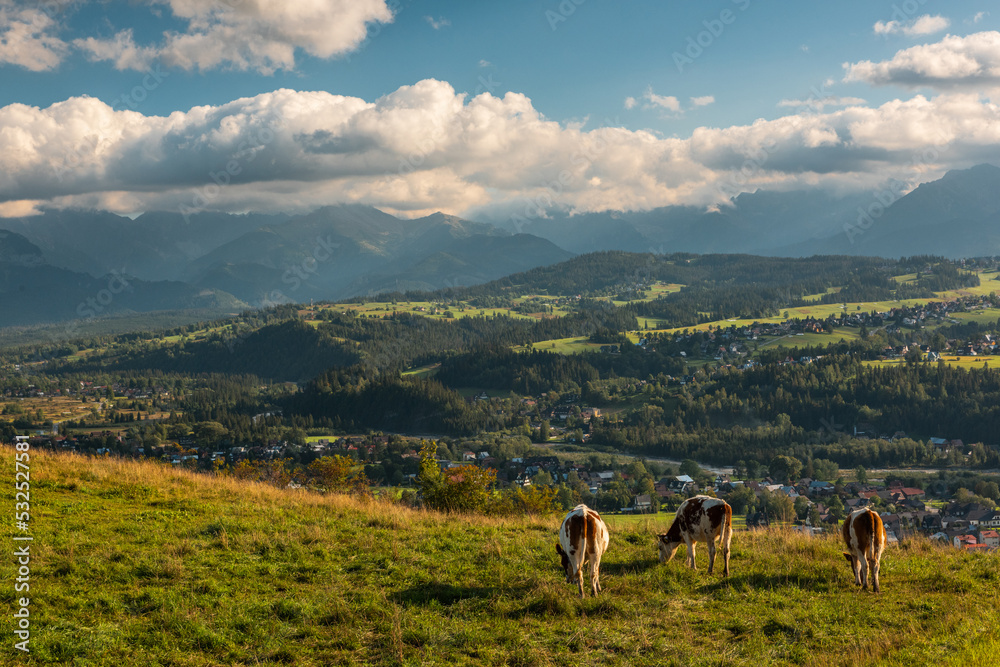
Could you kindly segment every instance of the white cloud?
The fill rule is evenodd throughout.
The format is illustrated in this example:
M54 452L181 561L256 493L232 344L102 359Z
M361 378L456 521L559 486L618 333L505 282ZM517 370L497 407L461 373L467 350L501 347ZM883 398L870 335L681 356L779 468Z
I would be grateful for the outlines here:
M984 18L990 15L990 12L986 11L980 11L975 14L972 19L972 23L976 24L980 22Z
M891 60L879 62L863 61L856 63L845 63L845 82L864 82L876 85L900 85L914 88L923 86L941 89L991 87L1000 84L1000 32L990 31L972 34L964 37L949 35L936 43L916 46L897 52Z
M451 25L449 20L443 17L435 19L431 16L424 16L425 19L434 30L439 30L443 27L449 26Z
M478 64L479 64L479 67L483 67L484 68L493 66L491 65L493 64L489 61L484 59L481 59Z
M626 110L630 110L634 108L638 105L638 101L634 97L630 96L625 98L624 103L624 107Z
M821 98L813 97L804 100L786 99L781 100L777 106L782 107L799 108L806 107L817 111L821 111L826 107L836 107L862 105L867 103L865 99L857 97L829 95Z
M134 42L131 29L117 33L113 39L100 40L92 37L74 40L73 45L84 52L91 61L111 61L115 69L122 70L132 69L141 70L149 68L158 55L157 49L150 47L138 47Z
M680 104L678 99L673 96L664 96L658 95L652 92L652 89L648 89L644 96L644 98L653 106L668 110L674 112L680 112Z
M708 95L709 96L691 97L690 100L694 107L698 107L713 104L715 100L714 96Z
M55 69L66 55L68 48L65 42L55 35L58 26L52 16L39 8L18 6L9 0L1 0L0 5L0 64L13 64L32 71L43 71Z
M911 36L925 35L932 34L946 30L950 27L950 19L939 15L934 16L928 15L923 15L916 20L912 25L903 29L904 34Z
M355 50L366 38L369 23L385 23L393 21L392 13L384 0L313 0L309 2L287 2L283 0L241 0L237 2L210 2L203 0L144 0L152 5L168 4L175 17L189 24L185 32L164 32L162 43L153 45L135 45L131 31L122 31L109 39L88 38L76 40L75 45L87 53L90 60L109 60L119 69L144 69L155 59L170 67L204 70L227 67L239 70L254 70L267 74L279 69L293 69L297 48L318 58L329 58Z
M117 111L93 97L72 98L43 109L12 103L0 111L0 214L56 206L87 206L127 213L156 209L275 210L299 211L334 202L362 203L413 215L441 210L459 215L474 211L504 211L527 215L539 208L561 207L570 211L645 209L672 204L712 204L741 191L822 185L863 189L887 178L913 179L915 157L933 148L934 159L919 158L927 180L954 166L967 166L1000 154L1000 107L974 93L894 100L874 109L857 105L827 113L803 112L741 126L696 129L689 138L663 137L647 131L612 127L591 129L549 121L521 94L466 96L442 81L424 80L372 101L320 92L281 90L159 117L126 110Z
M908 36L918 36L931 34L946 30L950 25L950 19L939 15L923 15L907 23L891 20L887 22L877 21L873 26L874 33L878 35L889 35L901 33Z

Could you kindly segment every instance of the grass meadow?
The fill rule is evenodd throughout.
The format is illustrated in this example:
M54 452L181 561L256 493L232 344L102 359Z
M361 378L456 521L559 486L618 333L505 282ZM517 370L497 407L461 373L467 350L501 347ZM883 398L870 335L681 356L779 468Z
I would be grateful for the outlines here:
M835 539L803 537L787 531L739 532L734 536L730 579L706 575L706 553L702 546L697 573L683 567L683 548L671 564L658 564L654 535L667 527L668 517L630 523L610 521L611 543L602 565L603 594L581 600L560 572L554 546L560 516L504 518L444 515L361 498L288 490L188 472L157 464L31 452L31 654L14 656L11 613L3 614L3 664L58 665L864 665L987 664L1000 654L1000 556L967 554L917 539L889 548L882 562L882 595L858 592ZM3 558L0 595L7 610L14 608L14 558ZM4 470L13 471L13 450L3 447ZM3 499L13 509L13 483L4 484ZM11 523L3 529L8 546L14 543Z

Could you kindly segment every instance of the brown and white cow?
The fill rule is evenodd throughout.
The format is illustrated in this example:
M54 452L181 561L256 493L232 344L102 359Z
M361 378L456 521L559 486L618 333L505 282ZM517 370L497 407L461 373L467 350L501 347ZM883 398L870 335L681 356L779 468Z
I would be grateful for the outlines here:
M591 565L590 574L592 595L596 595L601 589L599 579L600 561L609 543L609 534L605 524L598 513L585 505L581 504L572 509L564 519L559 531L559 541L556 545L556 551L560 555L567 578L567 583L578 583L581 598L584 596L582 577L584 562L589 557Z
M868 508L854 510L845 520L842 527L842 535L848 551L843 554L851 566L855 576L855 584L867 590L869 575L875 592L880 592L879 574L881 557L886 543L886 534L880 515Z
M724 576L729 577L730 544L732 533L731 520L732 508L724 500L702 495L686 499L678 509L673 522L667 532L659 535L660 562L671 561L682 542L687 545L687 564L695 570L695 546L698 541L707 542L709 553L709 575L713 572L716 553L715 541L721 538L721 544L724 563Z

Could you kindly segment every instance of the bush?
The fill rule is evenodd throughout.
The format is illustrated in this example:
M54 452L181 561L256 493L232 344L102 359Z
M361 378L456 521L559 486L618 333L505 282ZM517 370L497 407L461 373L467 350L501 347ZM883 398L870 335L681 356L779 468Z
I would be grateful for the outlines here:
M355 462L351 458L338 455L325 456L312 462L307 468L307 482L317 483L328 491L337 492L363 493L368 491L370 487L369 482L362 470L355 470Z
M496 477L496 472L491 469L482 469L472 465L466 465L442 471L437 463L436 456L437 449L433 442L423 444L421 452L420 471L418 477L418 483L425 505L433 509L444 511L486 512L492 497L492 490Z

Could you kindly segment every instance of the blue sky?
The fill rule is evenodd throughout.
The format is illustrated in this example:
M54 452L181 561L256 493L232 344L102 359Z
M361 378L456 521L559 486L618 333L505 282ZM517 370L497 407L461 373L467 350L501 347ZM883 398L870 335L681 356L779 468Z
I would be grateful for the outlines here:
M299 210L341 201L366 203L409 216L435 211L495 217L553 208L569 210L645 209L672 204L719 205L736 189L823 187L847 191L892 178L914 183L987 158L1000 143L1000 116L993 102L1000 84L1000 12L989 2L946 3L934 0L822 2L735 0L688 2L575 0L495 3L389 0L319 0L295 4L270 0L42 1L0 0L0 169L0 215L21 215L52 207L91 206L127 213L158 208ZM913 161L931 145L937 155Z

